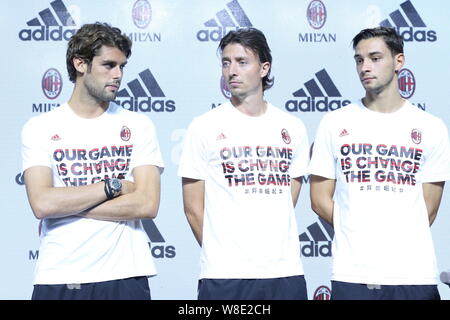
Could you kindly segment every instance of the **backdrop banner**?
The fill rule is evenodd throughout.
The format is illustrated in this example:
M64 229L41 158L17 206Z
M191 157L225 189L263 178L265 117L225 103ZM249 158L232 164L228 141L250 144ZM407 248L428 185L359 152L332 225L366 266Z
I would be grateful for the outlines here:
M381 25L395 27L405 40L406 64L399 74L400 93L417 107L441 118L450 128L450 106L445 77L450 68L450 30L448 20L450 2L442 0L312 0L214 0L171 0L53 0L20 1L6 0L0 2L0 22L4 37L0 58L4 75L0 80L1 124L6 137L2 141L1 167L5 169L0 184L0 198L3 226L0 244L0 299L31 299L34 266L39 256L38 221L31 211L25 191L21 169L21 128L30 117L53 110L68 100L74 88L67 75L65 57L68 39L85 23L106 22L118 27L133 40L133 48L116 101L124 108L148 115L155 124L166 168L162 176L161 204L157 219L143 221L151 243L149 247L155 259L158 275L149 280L153 300L196 300L200 250L183 212L181 182L177 172L184 134L192 119L228 100L229 93L221 80L221 64L217 49L220 40L228 31L251 26L263 31L272 50L274 86L264 94L272 104L302 119L312 144L320 120L325 113L340 108L364 96L364 90L357 76L351 39L362 29ZM296 212L299 229L299 242L308 288L309 299L329 299L333 230L311 210L309 196L309 178L305 177ZM439 271L450 270L450 191L446 188L439 212L432 228ZM450 299L450 287L439 282L439 289L442 299ZM378 237L384 237L381 229Z

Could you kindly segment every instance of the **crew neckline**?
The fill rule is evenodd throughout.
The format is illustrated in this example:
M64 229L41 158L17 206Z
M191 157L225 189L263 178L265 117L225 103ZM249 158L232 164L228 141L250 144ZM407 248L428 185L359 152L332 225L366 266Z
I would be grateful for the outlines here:
M100 120L107 116L111 109L111 103L109 103L108 107L102 114L97 117L91 118L85 118L78 115L70 106L68 102L66 102L60 107L65 107L66 112L69 112L73 117L79 121L85 121Z
M408 109L410 104L408 100L404 99L404 102L402 106L397 110L393 112L381 112L372 110L365 106L362 100L363 99L359 99L357 104L360 110L368 114L375 115L381 117L395 117L399 115L401 115Z
M273 106L268 102L266 101L267 108L266 109L264 113L258 116L251 116L244 113L237 109L231 102L227 102L229 108L234 110L232 112L236 113L238 116L239 117L243 119L253 119L249 121L255 121L267 118L271 113L272 109Z

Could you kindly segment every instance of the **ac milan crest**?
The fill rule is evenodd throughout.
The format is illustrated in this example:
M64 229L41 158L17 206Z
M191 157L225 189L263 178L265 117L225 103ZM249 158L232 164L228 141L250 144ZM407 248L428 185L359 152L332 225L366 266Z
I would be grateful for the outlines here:
M331 296L331 291L327 286L321 285L323 286L319 286L315 291L313 296L313 300L330 300Z
M422 135L421 131L417 129L413 129L411 132L411 137L412 141L416 144L420 144L421 143Z
M123 141L127 141L129 140L131 136L131 132L129 128L125 126L123 126L120 133L120 136Z
M152 18L152 9L150 3L146 0L138 0L133 4L132 15L133 21L136 26L141 29L145 29L150 23Z
M49 68L44 74L42 78L41 84L44 95L49 99L56 99L60 94L62 90L62 86L63 84L61 75L58 70L54 68Z
M402 97L406 99L407 99L411 98L415 91L416 85L416 81L413 73L408 69L404 68L399 71L398 76L398 82L399 92Z
M282 129L281 134L281 136L283 140L286 144L290 144L291 140L290 136L287 130L286 129Z
M220 84L221 91L223 95L226 99L231 99L232 96L230 91L229 90L227 83L224 77L222 76L221 75Z
M327 15L325 6L322 1L318 0L312 0L308 6L307 11L307 16L308 22L312 28L317 29L319 29L323 27L326 21L326 19Z

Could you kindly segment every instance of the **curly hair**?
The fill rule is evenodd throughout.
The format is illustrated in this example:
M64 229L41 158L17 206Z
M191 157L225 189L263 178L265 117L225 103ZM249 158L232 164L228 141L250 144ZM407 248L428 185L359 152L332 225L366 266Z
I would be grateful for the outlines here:
M119 28L113 27L106 23L95 22L97 23L85 24L73 35L69 41L66 56L66 63L70 81L75 82L77 77L77 72L73 64L73 58L77 57L82 59L90 65L93 59L99 52L102 46L115 47L122 51L128 59L131 54L132 41L125 35L124 36Z

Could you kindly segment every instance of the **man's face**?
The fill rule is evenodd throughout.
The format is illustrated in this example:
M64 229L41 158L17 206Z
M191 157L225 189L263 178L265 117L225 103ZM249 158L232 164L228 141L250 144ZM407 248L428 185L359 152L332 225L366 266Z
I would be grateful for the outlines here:
M267 75L270 66L269 62L261 63L258 56L251 50L237 43L232 43L225 47L222 53L222 74L233 97L243 99L248 96L258 93L262 94L262 78Z
M394 86L394 88L398 86L397 82L396 71L399 71L403 67L404 57L402 53L393 56L391 52L384 41L381 37L372 38L361 40L357 45L355 49L355 57L356 67L361 83L367 92L380 93L386 88Z
M115 99L118 91L123 74L123 69L127 61L126 57L123 52L118 49L118 48L103 46L99 51L98 55L94 57L90 65L88 66L83 78L85 78L83 82L88 93L91 96L97 100L105 102L111 101Z

